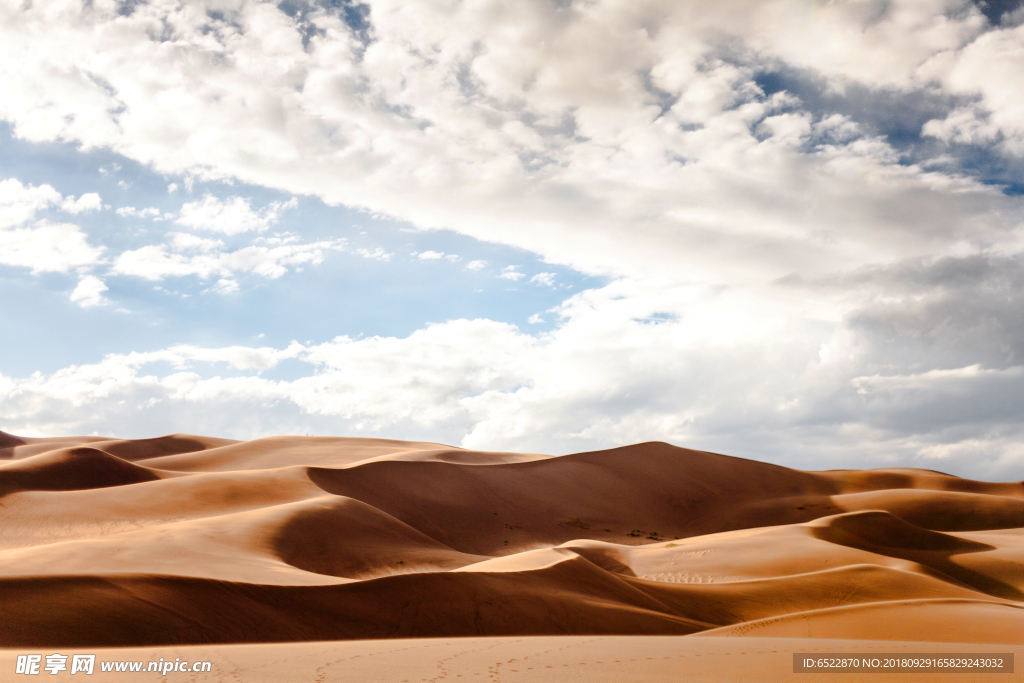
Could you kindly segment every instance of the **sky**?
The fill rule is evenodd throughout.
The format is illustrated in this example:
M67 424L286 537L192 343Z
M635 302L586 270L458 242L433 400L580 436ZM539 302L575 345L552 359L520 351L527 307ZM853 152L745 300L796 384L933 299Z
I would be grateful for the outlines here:
M0 430L26 436L96 434L136 438L179 432L243 439L279 434L339 435L435 441L467 448L561 454L655 440L807 469L917 467L990 480L1024 480L1024 5L1014 0L518 0L284 0L0 0Z

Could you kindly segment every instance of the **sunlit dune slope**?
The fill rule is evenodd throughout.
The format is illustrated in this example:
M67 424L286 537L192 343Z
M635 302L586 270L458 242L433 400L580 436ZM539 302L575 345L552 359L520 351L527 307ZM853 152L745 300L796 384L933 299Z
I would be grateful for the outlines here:
M182 434L141 440L88 438L30 439L0 434L0 646L77 645L106 646L448 636L631 634L883 638L964 642L964 628L993 644L1024 640L1024 485L970 481L921 469L809 472L657 443L562 456L468 451L430 443L348 438L274 437L244 443Z

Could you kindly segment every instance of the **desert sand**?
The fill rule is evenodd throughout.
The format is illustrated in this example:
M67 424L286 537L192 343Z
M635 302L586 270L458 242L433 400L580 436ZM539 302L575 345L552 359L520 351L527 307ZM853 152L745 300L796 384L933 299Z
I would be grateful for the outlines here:
M205 654L219 666L213 673L171 674L182 680L321 680L330 661L351 680L790 680L820 680L820 674L792 674L793 651L1017 652L1017 671L1024 661L1024 484L978 482L927 470L804 471L657 443L561 456L467 451L439 444L351 438L277 437L241 442L187 435L141 440L85 438L33 439L0 433L0 677L5 680L19 652L105 651L111 660ZM508 661L526 657L539 665L514 669ZM1020 681L1019 674L985 674Z

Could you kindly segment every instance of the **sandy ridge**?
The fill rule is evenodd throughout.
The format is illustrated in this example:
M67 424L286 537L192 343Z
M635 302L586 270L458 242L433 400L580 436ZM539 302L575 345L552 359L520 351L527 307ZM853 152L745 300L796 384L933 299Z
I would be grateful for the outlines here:
M1024 634L1024 485L970 481L926 470L804 472L753 461L655 443L563 456L474 452L433 443L326 437L276 437L243 443L182 434L135 441L97 438L28 439L0 433L0 591L6 619L0 624L0 646L84 645L103 646L445 636L507 636L589 634L713 634L818 637L952 639L937 615L980 630L987 642L1014 642L998 633Z

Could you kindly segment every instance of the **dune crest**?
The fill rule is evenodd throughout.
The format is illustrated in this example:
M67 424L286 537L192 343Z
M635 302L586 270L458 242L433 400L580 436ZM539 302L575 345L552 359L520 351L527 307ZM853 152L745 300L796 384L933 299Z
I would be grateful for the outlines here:
M867 510L830 516L807 525L816 536L830 542L864 549L887 548L945 552L951 554L994 550L992 546L951 535L922 528L882 510Z
M0 431L0 454L4 454L0 457L10 457L14 454L11 452L14 447L24 445L26 442L22 439L2 431ZM4 453L6 451L9 453Z
M136 461L204 451L237 443L237 441L180 434L174 434L148 439L102 441L92 445L123 459L135 462Z
M101 488L141 483L162 478L157 473L122 459L105 451L90 447L76 447L48 452L23 459L0 464L0 496L19 491L30 490L49 490L53 491Z
M981 483L921 469L809 472L656 442L564 456L470 451L432 443L350 438L274 437L241 442L182 434L131 440L96 437L27 439L0 432L0 595L6 615L0 626L0 646L98 646L306 641L358 638L615 634L868 638L962 641L964 632L945 626L951 618L976 629L988 643L1010 642L997 633L1024 632L1024 491L1020 483Z

